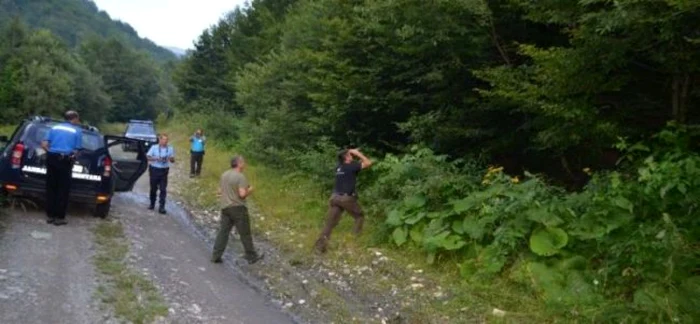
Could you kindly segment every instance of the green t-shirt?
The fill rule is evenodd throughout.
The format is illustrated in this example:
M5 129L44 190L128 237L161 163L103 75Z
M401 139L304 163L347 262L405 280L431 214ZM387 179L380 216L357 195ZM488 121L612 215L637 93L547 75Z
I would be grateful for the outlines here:
M220 181L221 193L221 209L236 206L245 206L246 204L245 200L240 198L238 190L240 188L248 188L249 186L247 179L243 174L235 170L231 169L223 173Z

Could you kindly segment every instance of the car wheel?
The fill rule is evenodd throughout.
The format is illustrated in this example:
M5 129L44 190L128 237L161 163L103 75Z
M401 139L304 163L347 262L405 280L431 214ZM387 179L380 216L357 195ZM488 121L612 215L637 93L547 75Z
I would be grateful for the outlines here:
M95 205L94 216L98 217L103 219L107 217L109 213L111 205L111 200L104 203Z

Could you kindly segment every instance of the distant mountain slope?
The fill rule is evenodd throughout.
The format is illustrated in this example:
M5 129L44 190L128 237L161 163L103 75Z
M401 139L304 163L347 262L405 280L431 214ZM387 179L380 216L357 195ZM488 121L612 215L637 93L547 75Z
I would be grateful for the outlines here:
M176 47L171 47L167 46L164 48L166 48L172 52L179 57L186 55L187 51L187 50Z
M169 50L159 46L147 39L139 37L137 33L131 26L124 22L112 20L106 12L99 10L95 3L89 0L0 0L0 24L10 21L13 17L20 17L25 23L34 28L46 28L62 38L71 46L76 46L83 40L90 36L111 37L116 37L135 48L149 53L157 60L161 61L175 59L176 55Z

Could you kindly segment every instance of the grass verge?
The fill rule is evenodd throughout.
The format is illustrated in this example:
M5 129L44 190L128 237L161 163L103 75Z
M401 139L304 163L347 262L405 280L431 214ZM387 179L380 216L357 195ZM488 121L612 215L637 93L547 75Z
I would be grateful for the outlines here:
M128 248L122 226L117 220L109 222L102 222L94 229L94 233L97 245L97 251L94 261L96 268L107 280L98 289L98 296L104 303L113 306L117 316L130 322L138 324L143 323L150 323L158 317L168 315L168 308L155 286L147 279L127 267L126 260Z
M435 265L428 264L423 252L412 249L397 249L387 245L377 245L374 239L379 234L378 227L381 220L367 216L364 235L357 239L350 234L352 223L351 217L344 217L334 231L328 253L320 258L324 265L337 273L369 266L373 269L372 274L365 272L353 281L353 290L366 296L374 296L369 300L382 300L384 296L392 296L403 318L409 323L450 323L497 322L540 323L557 321L546 316L538 299L511 286L504 280L496 278L478 287L468 284L461 278L457 263L444 260ZM263 216L253 222L255 234L268 240L295 262L295 266L304 267L320 260L312 254L312 247L325 221L329 193L324 191L319 185L307 179L292 176L249 159L246 174L255 191L252 199ZM206 208L217 204L216 192L220 175L228 167L230 158L236 153L245 153L215 145L218 139L210 137L201 178L191 183L182 194L187 203ZM188 138L196 127L182 122L161 125L161 130L167 132L182 162L188 164ZM509 316L503 318L492 315L494 308L505 310ZM389 263L377 263L378 259L388 258Z

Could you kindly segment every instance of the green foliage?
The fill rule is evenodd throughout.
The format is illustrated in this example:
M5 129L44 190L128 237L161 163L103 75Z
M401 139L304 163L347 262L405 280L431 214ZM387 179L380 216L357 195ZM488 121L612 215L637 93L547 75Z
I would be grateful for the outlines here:
M155 44L150 40L139 37L138 33L129 25L123 22L112 20L106 12L99 10L94 2L89 0L2 0L0 4L0 22L10 21L15 18L23 20L32 28L50 30L64 41L69 47L78 47L87 37L117 38L122 42L134 48L148 53L155 59L161 61L174 60L175 56L172 52Z
M59 116L67 109L74 109L82 113L85 120L94 123L100 122L109 105L110 99L101 86L101 80L93 75L85 66L80 58L47 30L41 30L29 33L19 20L15 20L4 30L0 52L0 103L3 107L0 116L9 120L13 120L30 115L48 115Z
M115 39L107 40L91 39L82 46L79 53L68 47L58 38L48 30L29 31L19 19L15 19L3 29L0 39L0 117L10 121L33 115L61 116L67 109L78 110L83 120L95 124L105 121L124 121L134 118L145 118L154 119L158 112L168 111L169 96L173 91L168 80L163 78L163 73L150 58L129 48Z
M385 222L394 243L399 246L410 244L424 249L430 261L456 253L463 257L460 269L465 278L477 282L489 277L510 272L512 280L532 290L554 311L564 316L618 320L633 320L673 321L676 317L688 322L698 318L694 286L683 286L694 281L700 256L694 247L700 238L696 194L700 194L700 156L690 152L685 144L690 142L691 132L684 128L673 127L655 136L650 147L640 144L620 147L635 147L626 172L599 173L582 192L568 193L553 188L534 175L527 174L524 180L503 175L501 168L490 168L480 181L463 177L458 171L444 178L461 177L458 183L473 181L460 192L417 188L407 181L396 181L409 174L402 170L414 168L407 156L401 160L388 158L379 164L381 175L375 184L400 192L406 190L405 199L373 199L373 204L381 200L388 213ZM415 183L429 186L429 177L419 177ZM422 161L434 159L429 153L423 152ZM652 155L640 156L639 151L654 151ZM428 199L427 192L437 192ZM605 300L614 301L603 306ZM446 205L438 202L451 201ZM566 309L575 309L573 314Z
M463 0L441 1L393 0L365 1L255 0L248 7L236 10L200 37L196 51L177 69L177 85L182 94L183 113L234 114L242 148L266 165L330 186L335 149L355 144L376 159L374 167L360 178L363 206L369 215L382 215L378 240L402 249L421 248L430 262L454 261L465 278L474 286L500 275L542 301L553 314L576 321L643 322L697 322L698 215L696 202L700 190L697 148L692 125L699 123L698 99L700 7L692 1L585 1ZM672 119L678 126L663 128ZM485 168L488 163L505 166ZM567 191L553 184L566 184Z
M80 53L90 70L102 79L105 90L111 98L111 104L106 119L110 122L124 122L130 119L155 119L158 112L166 110L165 103L158 100L162 85L160 78L161 72L151 60L143 54L136 52L120 42L116 39L103 40L99 39L89 39L80 47Z

